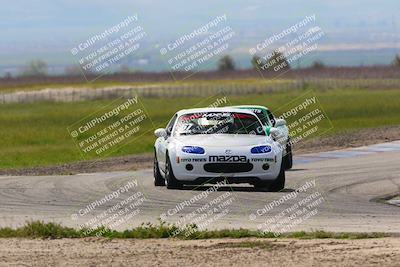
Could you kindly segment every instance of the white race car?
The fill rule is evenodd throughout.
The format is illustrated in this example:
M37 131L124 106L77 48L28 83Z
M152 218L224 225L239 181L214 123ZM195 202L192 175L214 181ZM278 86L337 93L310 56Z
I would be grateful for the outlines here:
M169 188L180 188L185 184L198 184L213 183L224 180L230 183L249 183L257 187L268 187L270 191L278 191L283 189L285 184L285 171L282 162L283 147L266 134L264 127L257 116L252 112L247 110L231 108L203 108L195 109L181 110L174 115L165 129L161 128L156 130L154 134L158 137L155 143L154 168L154 185L159 186L165 185Z

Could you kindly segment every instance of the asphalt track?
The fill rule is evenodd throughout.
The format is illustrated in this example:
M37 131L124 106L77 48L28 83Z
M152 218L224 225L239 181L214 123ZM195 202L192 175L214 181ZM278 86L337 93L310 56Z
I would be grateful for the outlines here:
M246 228L267 230L274 226L276 231L313 230L367 232L383 232L400 233L400 207L383 203L380 198L400 193L400 141L364 147L296 156L293 169L286 172L286 188L282 192L274 193L255 189L246 185L223 185L214 193L209 186L189 187L182 190L168 190L164 187L153 187L152 170L147 169L133 172L118 172L86 174L65 176L0 176L0 226L19 226L30 220L39 220L57 222L70 226L86 225L93 226L98 223L109 225L117 229L124 229L138 225L143 222L156 222L159 217L168 222L177 222L183 225L194 221L199 225L208 229L223 228ZM102 202L109 194L129 184L133 187L115 197ZM297 193L293 190L303 186L305 191ZM87 209L89 203L97 203L97 207Z

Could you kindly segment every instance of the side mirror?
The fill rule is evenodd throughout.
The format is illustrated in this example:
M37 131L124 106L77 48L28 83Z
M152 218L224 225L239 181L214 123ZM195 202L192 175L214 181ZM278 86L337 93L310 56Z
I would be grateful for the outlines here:
M286 121L283 119L276 119L275 122L275 127L284 126L286 125Z
M154 133L156 137L163 137L167 136L167 133L165 129L163 128L159 128L155 130Z
M273 127L271 127L269 131L271 136L275 139L279 137L280 133L280 132L277 128Z
M278 141L276 142L282 143L284 141L285 135L283 134L282 133L278 128L272 127L271 127L270 131L270 135L274 141Z

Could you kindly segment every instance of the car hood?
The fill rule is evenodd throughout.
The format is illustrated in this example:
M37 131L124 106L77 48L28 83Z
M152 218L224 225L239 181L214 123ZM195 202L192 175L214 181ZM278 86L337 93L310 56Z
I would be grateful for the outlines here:
M200 135L180 136L174 137L176 141L182 145L202 146L209 147L230 147L251 146L256 145L269 144L272 142L269 136L242 135L238 134L237 135L231 134L214 134L206 135L202 134Z

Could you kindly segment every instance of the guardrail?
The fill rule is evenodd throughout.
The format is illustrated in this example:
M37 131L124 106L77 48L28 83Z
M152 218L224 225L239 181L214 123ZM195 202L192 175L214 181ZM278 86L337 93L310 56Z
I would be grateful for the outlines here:
M68 102L83 101L101 99L113 99L125 96L137 95L150 98L204 97L214 95L221 93L232 95L263 94L275 91L303 89L313 88L324 90L343 88L342 89L352 88L371 89L400 88L400 79L305 79L303 80L295 80L263 81L251 83L236 82L228 83L204 84L195 84L195 82L185 85L168 85L126 86L99 88L78 88L44 89L33 91L20 91L0 94L0 104L15 103L28 103L45 101L56 102Z

